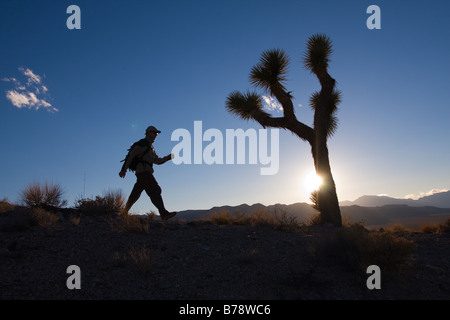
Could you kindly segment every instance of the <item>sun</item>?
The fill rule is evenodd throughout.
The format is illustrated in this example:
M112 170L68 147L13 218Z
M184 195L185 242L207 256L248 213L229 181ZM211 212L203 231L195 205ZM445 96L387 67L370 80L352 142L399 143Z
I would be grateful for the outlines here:
M322 183L322 178L318 176L315 172L316 171L312 171L308 173L302 178L301 184L304 193L309 197L312 192L319 189L319 188Z

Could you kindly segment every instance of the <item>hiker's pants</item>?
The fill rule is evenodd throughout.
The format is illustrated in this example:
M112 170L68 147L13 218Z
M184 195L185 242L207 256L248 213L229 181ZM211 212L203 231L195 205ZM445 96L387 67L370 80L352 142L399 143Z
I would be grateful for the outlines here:
M138 200L143 190L145 190L147 194L150 198L152 202L159 211L161 213L166 213L167 211L164 206L161 194L162 190L151 172L145 172L136 174L137 180L128 199L126 207L128 211L134 203Z

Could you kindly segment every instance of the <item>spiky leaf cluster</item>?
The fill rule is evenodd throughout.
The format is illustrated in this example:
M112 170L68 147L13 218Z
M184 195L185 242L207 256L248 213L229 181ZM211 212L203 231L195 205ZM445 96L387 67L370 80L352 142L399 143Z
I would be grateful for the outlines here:
M254 119L256 114L260 114L269 115L263 110L263 101L260 95L255 92L248 91L244 93L237 91L233 91L228 97L225 105L227 110L231 113L239 117L244 120Z
M328 116L324 121L325 127L327 130L327 137L333 136L337 129L338 125L338 120L335 114L337 110L337 105L339 105L341 101L341 92L335 89L334 89L332 93L331 100L332 98L331 104L328 106L329 108L327 116ZM320 98L320 92L315 92L311 95L309 103L312 109L316 110L319 104Z
M309 70L314 73L317 73L319 70L328 68L329 58L333 51L332 48L332 42L327 35L320 34L315 34L309 38L307 44L307 48L306 52L304 56L304 60L305 68Z
M278 49L264 51L258 64L251 69L250 76L250 83L265 90L273 95L274 93L274 89L279 89L286 90L283 83L287 80L286 76L288 70L289 58L283 50Z

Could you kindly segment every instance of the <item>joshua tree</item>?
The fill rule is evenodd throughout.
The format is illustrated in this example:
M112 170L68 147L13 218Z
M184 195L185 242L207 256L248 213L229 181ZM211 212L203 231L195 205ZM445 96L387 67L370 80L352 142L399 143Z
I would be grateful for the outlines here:
M264 127L275 127L289 130L303 140L309 142L317 175L322 178L322 183L317 192L311 196L315 201L315 208L320 211L319 223L330 223L336 226L342 226L341 215L334 180L332 175L327 144L328 138L333 135L337 128L336 107L340 102L340 92L335 89L335 80L327 73L329 58L332 52L332 42L326 35L317 34L310 37L307 43L307 48L304 58L304 66L317 77L321 85L321 91L313 93L310 98L310 104L314 112L313 128L299 121L295 116L291 92L287 91L285 87L286 77L289 59L283 50L276 49L263 52L260 62L251 69L250 76L250 83L254 86L262 89L276 98L283 108L283 117L273 117L263 110L263 99L257 92L253 91L242 92L234 91L229 95L226 101L226 107L229 112L245 120L253 119Z

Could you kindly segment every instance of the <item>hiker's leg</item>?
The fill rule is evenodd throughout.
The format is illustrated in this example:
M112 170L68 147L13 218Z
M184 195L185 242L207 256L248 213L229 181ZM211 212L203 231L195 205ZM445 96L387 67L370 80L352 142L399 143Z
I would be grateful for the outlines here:
M123 212L124 214L128 214L128 212L136 201L138 200L144 188L140 182L138 177L136 182L128 199Z
M150 198L152 202L158 210L161 215L163 214L167 214L168 212L165 208L163 200L161 194L162 191L159 185L156 180L152 174L148 172L145 176L145 184L144 189Z

